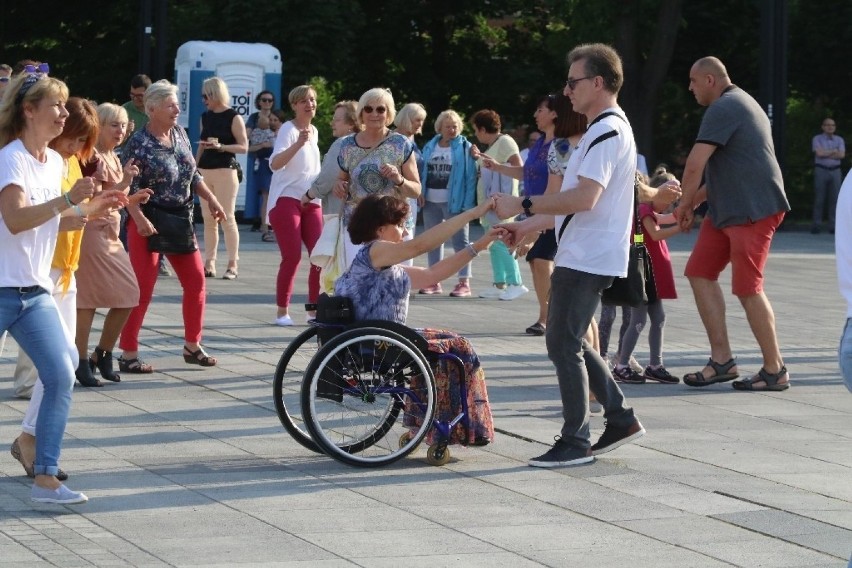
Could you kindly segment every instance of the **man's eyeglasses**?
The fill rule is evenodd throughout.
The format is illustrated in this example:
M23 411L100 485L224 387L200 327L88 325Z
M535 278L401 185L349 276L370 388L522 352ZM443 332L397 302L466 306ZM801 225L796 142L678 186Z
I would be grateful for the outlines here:
M28 73L35 73L48 74L50 70L48 63L41 63L37 65L28 64L23 67L23 72Z
M144 93L140 94L131 92L129 95L131 99L136 100L142 100L144 96Z
M262 97L258 100L260 100L260 102L269 103L275 102L273 98Z
M566 87L570 90L574 90L577 83L583 80L590 79L592 79L596 76L585 76L587 77L583 77L575 79L568 79L566 82Z
M384 114L387 110L387 108L383 106L372 107L372 106L367 105L363 107L363 111L368 114L370 114L374 112L374 111L379 114Z

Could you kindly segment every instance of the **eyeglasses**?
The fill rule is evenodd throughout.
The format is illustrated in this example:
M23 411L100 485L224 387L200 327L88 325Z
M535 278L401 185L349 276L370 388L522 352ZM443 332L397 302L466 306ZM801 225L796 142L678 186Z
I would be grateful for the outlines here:
M367 105L363 107L363 112L369 114L373 113L374 111L379 114L384 114L387 110L387 108L383 106L372 107L372 106Z
M585 76L587 77L583 77L575 79L568 79L566 82L566 87L570 90L574 90L577 83L583 80L590 79L592 79L597 76Z
M23 72L28 73L37 73L48 74L50 70L48 63L41 63L37 65L28 64L23 67Z
M143 99L144 95L144 93L140 94L134 93L130 92L132 93L129 93L130 98L134 100L139 100Z
M272 98L261 97L259 100L260 100L260 102L270 103L274 102L274 99Z
M10 81L10 77L7 77L3 76L5 77L0 77L0 83L7 83Z

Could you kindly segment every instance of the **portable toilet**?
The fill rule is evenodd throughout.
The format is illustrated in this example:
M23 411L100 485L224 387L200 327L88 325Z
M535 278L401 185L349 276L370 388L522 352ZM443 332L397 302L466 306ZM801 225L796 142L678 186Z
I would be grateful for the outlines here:
M281 101L282 63L279 51L270 44L200 41L188 41L178 48L175 63L175 82L179 90L178 96L181 112L178 123L186 129L196 153L200 134L200 116L205 110L201 97L202 83L210 77L218 76L227 84L231 99L231 105L245 121L256 110L254 103L256 95L263 90L271 91L277 101ZM237 210L243 210L243 218L255 218L259 216L259 196L247 194L246 187L253 174L253 158L249 159L246 154L238 154L237 158L245 175L237 196Z

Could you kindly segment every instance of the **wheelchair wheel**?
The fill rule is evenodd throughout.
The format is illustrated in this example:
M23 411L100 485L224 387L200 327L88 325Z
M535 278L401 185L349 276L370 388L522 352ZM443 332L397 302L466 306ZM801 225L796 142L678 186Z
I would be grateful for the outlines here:
M315 443L331 457L348 465L371 467L389 464L409 454L419 445L431 427L434 416L436 397L433 374L422 353L410 341L395 333L381 328L359 328L346 331L324 344L306 369L301 395L305 425ZM402 435L407 433L411 435L406 444L401 444Z
M322 453L321 449L311 438L305 426L301 406L300 390L306 368L320 348L317 327L309 327L290 342L281 357L275 371L273 383L273 395L276 411L282 424L295 441L311 451Z

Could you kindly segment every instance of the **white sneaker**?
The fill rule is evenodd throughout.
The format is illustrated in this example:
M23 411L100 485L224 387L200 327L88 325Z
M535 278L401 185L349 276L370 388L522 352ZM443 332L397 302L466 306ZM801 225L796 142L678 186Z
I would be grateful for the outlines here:
M479 293L478 297L485 299L500 299L501 295L506 291L506 288L500 288L496 286L493 286Z
M288 326L293 326L294 322L289 315L285 315L276 318L275 325L285 327Z
M499 297L500 300L509 301L513 300L529 292L529 290L526 286L522 285L509 285L505 290Z

